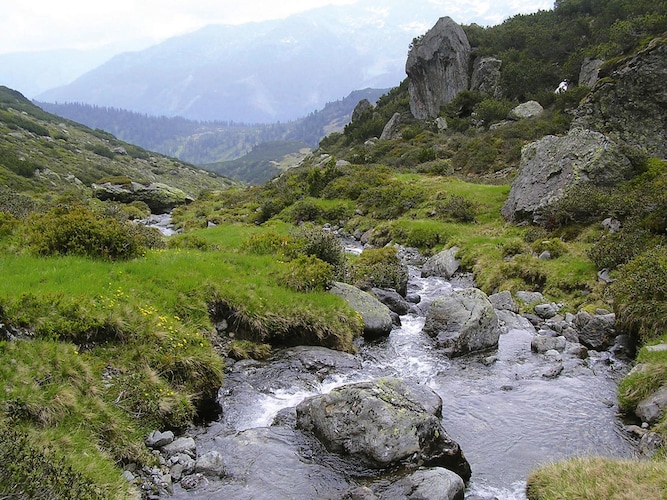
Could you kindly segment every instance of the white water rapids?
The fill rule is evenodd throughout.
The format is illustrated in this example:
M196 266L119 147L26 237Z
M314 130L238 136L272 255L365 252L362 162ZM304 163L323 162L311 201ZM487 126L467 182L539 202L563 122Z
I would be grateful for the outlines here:
M466 494L502 500L525 500L525 480L530 471L541 464L577 455L599 455L630 458L634 452L634 443L627 437L617 413L616 398L617 381L628 367L605 353L592 353L588 359L583 360L563 354L563 373L555 378L544 377L554 361L532 352L530 346L533 333L525 330L512 330L501 335L497 351L452 359L442 355L423 331L424 314L410 313L401 317L402 327L394 329L387 339L361 344L357 356L362 368L328 375L322 382L296 382L291 386L276 382L268 362L266 378L248 394L227 400L222 388L223 414L220 421L201 433L196 439L205 446L221 435L259 427L269 427L280 410L293 407L307 397L328 392L337 386L386 376L413 379L432 388L443 399L443 424L449 435L459 443L471 465L473 473ZM411 268L410 292L422 296L421 311L436 297L450 293L453 285L441 278L419 278L417 268ZM185 491L179 498L189 498Z

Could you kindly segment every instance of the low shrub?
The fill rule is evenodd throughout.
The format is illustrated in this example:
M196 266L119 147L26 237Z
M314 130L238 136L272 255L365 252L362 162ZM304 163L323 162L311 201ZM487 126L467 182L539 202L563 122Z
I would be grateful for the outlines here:
M271 231L267 231L251 235L241 243L241 250L248 253L259 255L271 255L282 256L290 254L294 252L295 240L292 236L279 234Z
M30 442L26 434L22 433L15 429L7 428L0 423L0 494L4 498L75 498L83 500L97 500L111 497L90 479L75 471L60 457L54 456L53 451L45 450L40 446L36 446Z
M509 258L526 252L528 248L525 242L517 238L515 238L508 241L503 242L499 245L503 258Z
M588 255L596 265L598 269L613 269L620 265L630 262L636 256L646 249L654 246L659 242L659 238L648 231L634 225L624 227L621 231L614 233L608 233L599 238L589 250Z
M115 155L113 151L106 146L101 144L97 144L93 145L87 145L86 148L87 149L100 156L107 157L105 158L113 159Z
M476 204L460 195L446 195L443 199L439 200L433 205L439 219L449 221L468 223L474 222L476 217Z
M7 212L0 211L0 238L10 235L18 225L18 220L11 214Z
M563 241L558 238L552 238L547 240L543 239L535 241L532 246L532 249L535 254L539 255L546 251L550 254L551 258L557 258L567 253L567 245Z
M196 234L190 233L186 233L173 236L168 239L166 244L167 248L174 249L186 249L204 251L215 251L219 249L217 245Z
M295 259L284 264L284 268L277 274L277 282L281 285L298 292L322 291L327 290L332 286L334 275L334 269L332 265L319 259L313 255L300 255Z
M295 242L294 247L295 255L313 256L333 266L335 275L341 274L345 264L345 256L344 249L342 244L335 234L313 226L303 226L292 233Z
M388 288L396 290L400 294L405 295L407 291L407 283L408 279L407 270L402 264L400 259L394 246L389 246L377 249L367 249L362 252L357 259L353 261L348 265L347 274L347 281L351 284L363 289L378 288Z
M298 201L291 206L289 210L289 217L292 222L296 224L303 222L316 222L322 215L322 213L315 201L309 197Z
M122 223L113 218L103 218L85 206L75 206L71 207L59 206L44 214L34 214L27 223L26 246L37 255L77 255L110 260L129 259L141 256L148 246L147 238L137 226L129 223Z
M38 209L39 205L34 199L26 195L14 191L4 186L0 186L0 211L8 213L17 218L21 218Z
M370 188L361 193L358 199L359 204L363 210L367 212L375 218L386 219L396 219L410 210L415 208L424 201L425 197L423 190L416 186L407 184L400 182L391 182L381 186Z
M616 314L617 328L621 331L631 334L641 342L645 342L663 335L667 329L667 246L657 246L636 257L628 263L621 267L617 281L611 284L610 293L614 300L614 310Z

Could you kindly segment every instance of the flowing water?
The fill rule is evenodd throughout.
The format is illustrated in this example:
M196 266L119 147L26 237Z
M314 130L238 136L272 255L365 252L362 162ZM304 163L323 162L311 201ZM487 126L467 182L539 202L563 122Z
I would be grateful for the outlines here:
M527 329L512 329L501 335L497 351L451 359L441 354L427 335L421 332L428 304L438 297L471 284L463 283L453 284L441 278L420 278L418 268L410 267L409 294L419 294L422 300L409 314L401 317L402 326L394 329L387 339L359 344L359 354L345 357L332 365L340 367L314 377L309 370L284 366L279 360L267 362L245 361L236 363L226 374L225 385L220 392L222 411L220 420L196 432L198 452L215 449L220 439L248 429L268 428L280 414L310 396L327 392L340 385L387 376L415 380L432 388L443 399L443 424L449 435L459 443L474 472L465 494L503 500L525 499L525 480L530 471L540 464L572 456L587 455L630 457L634 455L635 444L626 434L617 414L616 395L617 381L628 370L625 364L606 353L593 353L585 360L565 354L556 360L531 352L531 342L534 332ZM203 491L189 492L177 487L175 498L237 498L233 492L220 496L214 486ZM271 498L271 491L247 491L247 487L238 498ZM555 377L546 375L557 363L565 368ZM304 443L294 443L296 449Z

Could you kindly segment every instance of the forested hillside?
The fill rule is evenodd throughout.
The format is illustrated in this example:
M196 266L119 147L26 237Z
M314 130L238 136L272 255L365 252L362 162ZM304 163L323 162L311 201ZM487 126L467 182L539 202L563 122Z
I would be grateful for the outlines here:
M94 129L100 129L110 133L122 140L198 165L234 160L251 151L253 147L266 142L283 143L300 143L294 151L305 145L314 149L321 139L330 132L340 130L349 122L351 114L358 101L365 98L374 103L386 90L376 89L366 89L353 92L343 99L328 103L322 110L315 110L303 118L291 122L270 124L255 124L227 122L198 122L178 117L152 116L119 109L75 103L36 103L45 110L86 125ZM252 175L245 177L242 172L237 172L237 179L247 182L256 182ZM279 161L282 157L279 150L269 159Z

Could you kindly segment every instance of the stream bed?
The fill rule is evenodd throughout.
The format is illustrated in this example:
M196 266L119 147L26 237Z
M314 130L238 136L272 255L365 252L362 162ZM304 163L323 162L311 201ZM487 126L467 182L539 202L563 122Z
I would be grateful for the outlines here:
M593 352L585 359L566 352L555 358L531 352L531 340L536 333L528 328L508 328L500 337L498 350L451 359L440 352L429 336L422 332L428 304L438 297L471 284L465 282L451 283L441 278L420 278L418 268L411 267L408 293L420 295L422 301L405 315L387 338L371 342L360 341L358 353L354 356L315 347L292 348L279 352L268 362L240 361L229 365L219 396L222 412L219 420L194 432L198 455L214 449L225 455L254 446L259 436L280 442L281 450L276 462L270 462L272 452L258 452L252 459L239 456L238 461L249 460L245 480L206 479L205 484L188 491L176 484L173 496L180 499L221 498L299 498L298 493L290 497L280 479L298 475L300 480L320 481L321 498L339 498L350 484L363 484L363 472L351 470L336 457L321 449L309 449L314 445L294 430L294 406L309 396L325 393L341 385L391 376L428 385L443 399L443 425L447 432L461 447L472 468L472 476L465 495L484 499L525 500L525 480L531 470L544 463L578 455L599 455L617 457L633 457L636 445L623 429L616 401L617 382L629 367L607 352ZM313 473L294 470L293 455L301 462L324 464L337 472L330 478L319 469ZM242 434L245 440L243 446L230 447L231 440ZM562 370L552 371L555 365L562 366ZM254 476L267 476L260 482Z

